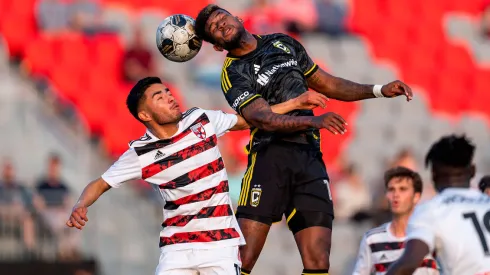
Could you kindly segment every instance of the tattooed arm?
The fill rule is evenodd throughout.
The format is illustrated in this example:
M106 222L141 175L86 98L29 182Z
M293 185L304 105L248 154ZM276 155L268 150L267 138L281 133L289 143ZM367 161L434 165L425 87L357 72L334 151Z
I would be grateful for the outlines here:
M273 112L269 104L263 98L257 98L242 109L241 113L248 122L255 127L270 132L294 132L304 130L311 128L325 128L335 134L345 132L345 125L346 123L343 118L336 114L332 113L327 113L321 116L290 116L277 114Z
M309 77L307 79L308 86L313 89L325 95L330 98L336 99L342 101L355 101L374 98L373 89L374 85L359 84L342 78L333 76L319 68L318 70ZM401 95L405 95L409 101L412 97L412 91L407 85L400 81L396 80L383 86L381 90L385 97L395 97Z

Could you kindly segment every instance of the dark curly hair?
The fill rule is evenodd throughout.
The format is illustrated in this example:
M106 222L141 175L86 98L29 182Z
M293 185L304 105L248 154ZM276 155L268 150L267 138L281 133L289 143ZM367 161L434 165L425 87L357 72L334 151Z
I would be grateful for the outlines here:
M469 139L467 139L465 135L460 136L452 135L447 136L443 136L440 140L433 144L426 156L425 161L426 168L430 165L439 164L446 166L458 168L462 168L470 166L472 163L475 147Z
M205 27L208 20L212 13L218 10L222 10L229 13L228 11L218 6L213 4L209 4L201 10L196 18L195 23L195 32L197 36L203 40L212 44L216 44L213 38L207 33Z

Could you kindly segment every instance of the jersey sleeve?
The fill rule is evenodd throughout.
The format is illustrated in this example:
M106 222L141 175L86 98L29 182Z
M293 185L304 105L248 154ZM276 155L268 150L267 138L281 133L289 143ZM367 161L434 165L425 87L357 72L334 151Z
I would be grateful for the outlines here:
M232 67L230 68L231 63L233 60L227 58L224 65L221 78L221 84L222 90L228 103L237 113L241 114L241 110L246 106L256 99L261 96L255 92L252 84L250 80L242 74L236 71L236 69Z
M218 137L222 136L224 134L236 124L238 119L236 114L229 114L222 111L210 110L206 110L205 112L214 127L217 138Z
M298 64L306 77L308 77L312 75L317 71L319 67L318 66L311 58L304 47L300 42L293 38L288 36L288 37L291 41L296 53L296 57L298 61Z
M365 235L361 241L354 270L352 274L355 275L370 275L373 267L371 259L371 251L369 245L368 246L366 235Z
M428 245L430 252L433 252L435 247L436 231L436 217L434 217L433 212L431 208L429 203L425 203L420 205L416 207L412 215L409 220L407 228L407 241L416 239L422 241Z
M120 187L124 182L131 180L141 179L141 169L138 157L134 149L130 148L122 155L120 157L105 173L101 176L103 180L107 182L111 187L116 188Z

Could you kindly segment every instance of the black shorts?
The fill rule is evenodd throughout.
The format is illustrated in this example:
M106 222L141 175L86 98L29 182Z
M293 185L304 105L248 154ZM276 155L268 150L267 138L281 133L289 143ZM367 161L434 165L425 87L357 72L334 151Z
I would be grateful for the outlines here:
M269 225L282 220L283 215L285 216L289 227L294 233L311 226L321 226L331 228L333 219L333 207L328 177L321 152L306 145L282 141L272 143L258 152L249 154L248 166L243 179L237 211L237 218L245 218L255 220Z

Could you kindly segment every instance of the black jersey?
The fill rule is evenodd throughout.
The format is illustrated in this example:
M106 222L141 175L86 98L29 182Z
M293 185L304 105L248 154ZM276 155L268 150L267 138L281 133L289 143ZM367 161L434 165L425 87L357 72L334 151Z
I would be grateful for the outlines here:
M302 45L295 39L287 35L278 33L264 36L255 35L257 42L257 49L243 56L235 57L228 54L224 63L221 78L221 86L224 94L230 106L240 114L242 109L255 99L261 97L267 101L271 106L295 98L308 90L306 78L314 73L319 68L311 59ZM314 129L286 135L277 133L266 132L252 127L250 141L248 150L255 151L276 139L281 139L302 142L303 140L319 149L319 131ZM309 110L297 110L286 114L294 116L312 116L313 112Z

